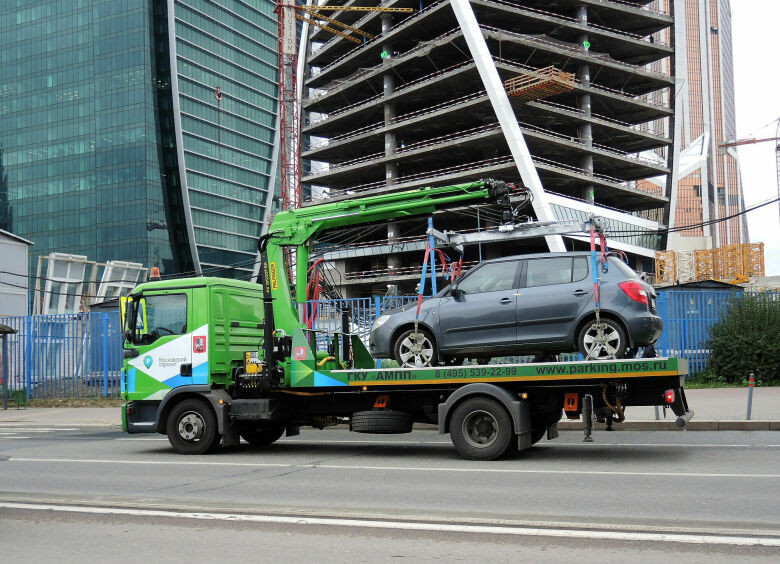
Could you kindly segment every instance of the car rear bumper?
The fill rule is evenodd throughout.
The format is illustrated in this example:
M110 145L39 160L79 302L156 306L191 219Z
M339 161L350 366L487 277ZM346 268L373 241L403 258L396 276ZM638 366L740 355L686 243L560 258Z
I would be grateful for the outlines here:
M648 312L646 315L636 316L632 316L627 319L627 325L631 346L645 346L655 342L662 332L663 328L663 321L661 317L652 314Z

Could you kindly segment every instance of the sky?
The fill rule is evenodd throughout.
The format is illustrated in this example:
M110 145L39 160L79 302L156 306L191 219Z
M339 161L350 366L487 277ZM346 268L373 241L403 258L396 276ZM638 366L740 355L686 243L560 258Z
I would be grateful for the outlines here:
M777 120L780 116L780 37L780 0L731 0L733 35L737 132L739 139L751 137L763 138L776 136ZM774 142L765 142L759 144L742 146L738 148L745 203L746 207L778 197L778 176ZM774 203L748 213L747 218L750 242L764 242L765 270L767 275L780 275L780 203Z

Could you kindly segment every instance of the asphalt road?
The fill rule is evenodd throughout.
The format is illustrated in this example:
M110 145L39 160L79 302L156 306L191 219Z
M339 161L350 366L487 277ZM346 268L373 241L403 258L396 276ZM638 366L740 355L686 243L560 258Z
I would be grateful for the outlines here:
M262 450L243 446L207 456L189 457L174 454L163 436L130 435L104 428L54 428L8 423L0 425L0 545L4 561L37 562L53 557L65 562L95 561L110 554L113 560L199 562L225 559L337 562L385 561L409 558L425 561L521 560L602 562L609 557L651 562L678 557L690 562L780 561L780 434L773 432L645 432L597 433L595 443L583 443L581 433L569 432L506 460L475 462L460 459L446 436L423 430L400 436L356 435L341 430L307 431Z

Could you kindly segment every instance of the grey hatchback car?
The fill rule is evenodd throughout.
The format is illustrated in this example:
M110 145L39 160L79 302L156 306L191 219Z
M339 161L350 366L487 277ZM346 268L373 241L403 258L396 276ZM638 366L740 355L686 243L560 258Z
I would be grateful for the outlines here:
M369 342L370 352L376 358L394 358L403 367L431 366L439 363L460 364L466 358L486 359L492 356L522 354L554 354L580 351L584 357L593 359L622 358L627 348L651 345L659 336L663 326L662 319L656 314L654 289L617 256L609 256L606 273L600 265L600 326L595 325L595 308L591 254L585 251L514 256L481 262L457 281L422 303L419 319L419 332L414 332L416 302L391 311L375 319Z

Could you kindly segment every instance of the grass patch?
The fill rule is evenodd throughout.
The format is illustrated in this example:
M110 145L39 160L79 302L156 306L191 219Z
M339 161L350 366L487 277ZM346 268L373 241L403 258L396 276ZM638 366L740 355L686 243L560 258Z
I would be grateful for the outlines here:
M743 378L739 380L732 379L728 381L723 377L711 372L705 372L692 374L685 379L685 389L699 389L722 388L747 388L749 383L747 378ZM762 381L758 377L755 380L755 387L771 387L776 386L776 381Z
M57 399L32 399L28 400L28 407L37 408L58 408L101 407L120 407L124 403L121 399L105 398L59 398Z

